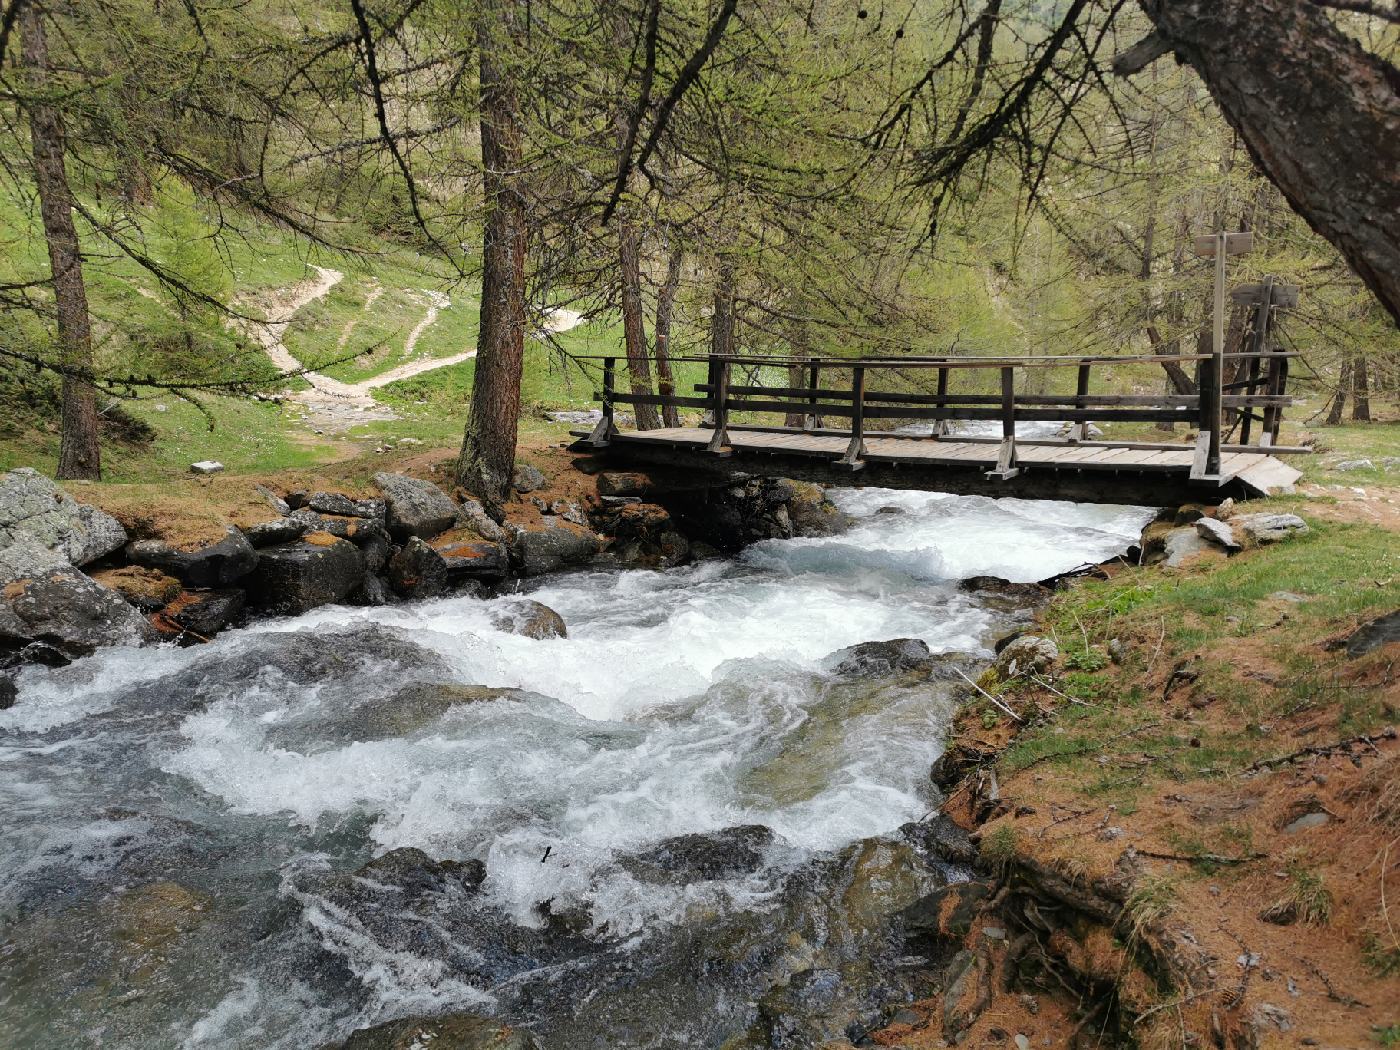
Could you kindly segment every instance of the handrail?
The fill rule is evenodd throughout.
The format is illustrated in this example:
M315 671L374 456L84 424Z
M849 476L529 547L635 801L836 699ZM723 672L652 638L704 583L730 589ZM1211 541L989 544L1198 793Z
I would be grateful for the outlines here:
M972 357L842 358L779 357L753 357L724 355L729 365L780 366L799 366L822 369L881 368L964 368L1077 367L1083 365L1116 365L1165 362L1190 363L1213 360L1214 354L1181 354L1177 355L1083 356L1076 355L978 358ZM1301 352L1264 350L1255 352L1232 352L1219 355L1224 360L1260 358L1271 360L1301 357ZM710 355L680 355L666 358L671 363L709 363ZM575 360L621 360L620 354L578 354L570 356Z

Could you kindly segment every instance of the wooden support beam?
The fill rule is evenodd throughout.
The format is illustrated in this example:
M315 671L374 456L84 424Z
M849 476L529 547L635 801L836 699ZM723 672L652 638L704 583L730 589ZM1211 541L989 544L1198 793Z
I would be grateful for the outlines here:
M865 410L865 367L858 365L852 369L852 422L850 442L844 456L837 462L855 471L863 468L864 443L863 439Z
M603 388L599 399L602 403L602 416L587 441L594 448L605 448L617 432L614 423L615 358L610 357L604 359L602 380Z
M730 405L728 392L731 364L729 360L712 355L712 360L716 360L715 391L713 395L714 431L706 449L709 453L721 455L727 454L724 447L728 444L727 424Z
M1005 366L1001 371L1002 417L1002 441L999 449L997 463L993 470L987 472L987 477L1001 481L1007 481L1021 473L1017 465L1016 440L1016 413L1014 379L1014 368Z

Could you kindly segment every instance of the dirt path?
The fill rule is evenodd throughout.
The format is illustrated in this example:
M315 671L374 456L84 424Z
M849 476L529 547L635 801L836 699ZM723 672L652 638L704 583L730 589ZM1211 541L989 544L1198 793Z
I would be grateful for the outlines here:
M300 372L311 388L293 393L288 398L305 408L307 421L319 429L340 433L360 423L398 418L392 409L378 403L370 392L396 382L475 358L475 349L450 356L409 361L361 382L347 383L315 371ZM261 346L269 358L282 372L299 372L303 366L285 346L284 336L296 312L329 293L346 276L340 271L313 265L314 276L283 289L260 293L244 303L263 312L268 320L240 322L235 326ZM426 290L427 306L423 317L405 339L405 353L411 355L421 336L450 304L447 294ZM562 307L550 310L543 327L550 333L566 332L581 323L582 315ZM341 349L346 345L357 321L349 322L336 343ZM376 284L367 297L363 309L367 311L383 290Z

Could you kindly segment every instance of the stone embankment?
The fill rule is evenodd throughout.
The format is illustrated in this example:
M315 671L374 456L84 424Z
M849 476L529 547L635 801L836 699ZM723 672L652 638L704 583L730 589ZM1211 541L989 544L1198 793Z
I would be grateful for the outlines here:
M132 539L124 522L96 507L79 503L45 476L25 467L0 476L0 670L30 662L63 664L107 645L201 642L254 617L296 615L329 603L371 606L454 595L495 593L514 578L533 577L583 566L667 568L761 539L830 532L844 521L818 486L755 478L701 493L668 493L648 475L603 472L584 459L560 486L525 464L516 471L513 513L498 523L471 494L403 473L376 473L371 495L253 485L267 512L260 520L227 525L219 536L188 542L150 533L150 522L128 522L144 536ZM565 627L538 613L521 630L561 633ZM580 495L579 481L597 490Z

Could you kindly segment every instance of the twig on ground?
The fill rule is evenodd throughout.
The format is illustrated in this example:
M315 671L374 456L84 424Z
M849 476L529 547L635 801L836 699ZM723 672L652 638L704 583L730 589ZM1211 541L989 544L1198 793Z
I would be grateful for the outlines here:
M960 669L955 667L954 670L970 685L979 693L1012 718L1018 722L1024 722L1023 718L1003 702L975 682Z

